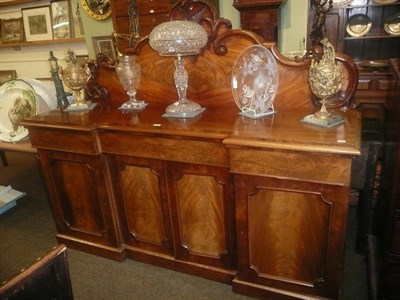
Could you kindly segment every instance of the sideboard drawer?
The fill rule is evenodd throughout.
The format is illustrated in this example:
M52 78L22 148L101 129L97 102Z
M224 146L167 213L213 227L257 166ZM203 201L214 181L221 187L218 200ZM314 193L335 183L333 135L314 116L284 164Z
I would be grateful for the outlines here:
M220 140L215 140L181 139L174 137L165 137L149 135L134 134L104 131L99 134L103 152L122 155L132 156L155 159L172 161L190 163L220 166L229 166L229 161L228 152Z
M89 154L100 154L100 148L97 137L96 132L90 131L68 130L61 130L46 128L29 128L29 136L33 147L38 148L54 150L58 150L76 153Z

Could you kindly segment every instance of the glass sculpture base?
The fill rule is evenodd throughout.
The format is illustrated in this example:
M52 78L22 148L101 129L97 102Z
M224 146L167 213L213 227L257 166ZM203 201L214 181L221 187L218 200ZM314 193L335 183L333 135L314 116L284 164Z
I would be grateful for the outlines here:
M323 117L318 116L318 113L314 114L308 115L302 119L302 122L313 125L328 128L330 128L340 124L344 123L344 119L342 116L334 114L329 114L329 115L322 118Z
M144 108L149 104L143 101L128 101L124 103L118 108L121 110L134 110L136 111L144 109Z
M71 104L66 108L63 110L67 112L78 111L89 111L93 109L97 104L90 101L84 101L80 102L76 102Z
M275 111L273 106L272 105L269 109L261 113L256 113L256 111L252 109L250 109L242 108L242 110L239 114L246 117L253 119L256 119L261 118L265 116L271 115L275 113Z

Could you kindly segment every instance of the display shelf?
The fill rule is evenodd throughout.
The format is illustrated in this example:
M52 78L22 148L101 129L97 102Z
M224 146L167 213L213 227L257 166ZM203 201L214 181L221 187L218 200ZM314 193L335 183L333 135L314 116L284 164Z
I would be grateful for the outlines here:
M392 3L386 3L382 4L376 3L372 0L355 0L341 4L334 4L326 16L326 35L333 45L336 51L350 55L355 61L384 59L387 60L394 57L399 57L400 49L400 35L391 35L384 30L385 21L390 17L400 12L400 1ZM371 22L371 29L365 34L361 36L352 36L346 31L346 27L350 18L358 14L367 15ZM309 33L311 33L314 19L315 10L311 8L309 18ZM311 39L307 42L311 46Z
M351 56L356 60L387 59L398 56L400 52L400 35L392 35L385 31L384 28L386 20L400 11L400 2L398 2L387 4L377 4L369 0L365 5L350 5L344 8L343 17L343 39L342 46L343 52ZM347 25L351 17L356 16L354 15L361 14L368 17L371 23L371 29L366 34L358 36L352 36L347 31Z
M39 2L42 0L16 0L12 1L0 2L0 7L7 6L22 4L27 3Z
M0 43L0 48L8 48L13 47L30 46L38 45L51 44L71 43L85 42L85 38L83 37L81 38L59 39L51 40L34 41L30 42L24 42L4 43Z
M364 36L356 37L348 36L344 37L344 40L356 40L373 39L400 39L400 36L398 35L390 35L386 33L385 34L381 33L382 34L376 33L372 34L368 34Z
M85 42L85 36L78 36L80 37L61 38L33 41L4 42L2 42L0 37L0 48L13 48L19 50L23 46L47 45L48 44L57 44L76 43ZM38 5L43 4L45 5L49 1L37 0L14 0L12 1L0 2L0 7L1 11L8 11L14 9L13 6L17 6L23 4L27 4L31 3L33 5L26 5L32 7L38 7ZM68 17L70 24L69 30L72 37L73 35L74 29L72 12L68 12ZM70 5L72 0L68 0L68 6L70 10ZM16 10L21 9L17 7Z

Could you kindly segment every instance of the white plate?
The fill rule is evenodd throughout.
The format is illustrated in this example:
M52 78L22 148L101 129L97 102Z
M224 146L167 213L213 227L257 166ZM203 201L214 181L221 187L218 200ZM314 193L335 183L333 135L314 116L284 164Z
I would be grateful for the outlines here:
M37 114L40 114L56 108L57 106L57 98L55 92L52 91L51 88L41 81L37 80L37 79L25 77L20 77L22 78L17 78L25 81L31 85L35 91L39 101L39 104L37 108Z
M0 140L7 142L15 142L23 139L28 136L28 130L18 123L23 119L37 114L37 110L38 100L35 92L32 86L28 83L19 79L14 79L6 82L0 86Z
M235 64L233 71L231 84L234 98L237 105L242 112L253 112L254 115L262 115L266 113L271 109L274 100L276 96L279 82L279 76L276 61L272 53L266 48L260 45L254 45L245 49L240 55Z

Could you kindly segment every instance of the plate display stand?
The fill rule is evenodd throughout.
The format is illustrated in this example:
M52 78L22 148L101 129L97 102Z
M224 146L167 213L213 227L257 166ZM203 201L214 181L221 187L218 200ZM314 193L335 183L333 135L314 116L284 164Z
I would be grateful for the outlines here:
M90 111L98 104L93 102L87 101L88 103L85 105L75 105L73 104L69 105L66 109L63 110L66 112L75 112Z

